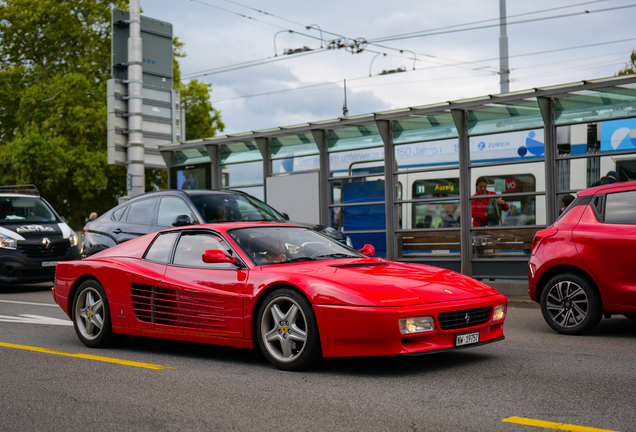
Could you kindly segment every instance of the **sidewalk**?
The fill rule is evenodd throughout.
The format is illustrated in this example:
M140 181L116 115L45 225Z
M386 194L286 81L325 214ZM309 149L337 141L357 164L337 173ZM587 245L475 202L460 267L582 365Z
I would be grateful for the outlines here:
M508 297L510 307L533 308L540 308L539 304L531 300L528 294L528 281L518 281L496 280L494 281L486 280L481 281L490 286Z

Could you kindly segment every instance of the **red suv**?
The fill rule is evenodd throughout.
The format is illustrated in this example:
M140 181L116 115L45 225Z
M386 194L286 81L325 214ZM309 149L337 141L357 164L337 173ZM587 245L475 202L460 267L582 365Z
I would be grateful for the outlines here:
M539 302L545 320L556 331L565 334L584 334L595 328L603 316L609 317L613 314L622 314L636 321L636 180L591 188L580 192L578 196L552 226L536 233L532 243L529 265L529 294L532 300Z

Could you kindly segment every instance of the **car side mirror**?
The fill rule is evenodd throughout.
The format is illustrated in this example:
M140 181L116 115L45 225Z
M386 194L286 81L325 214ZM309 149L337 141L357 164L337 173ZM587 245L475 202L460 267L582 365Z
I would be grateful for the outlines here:
M220 250L207 250L203 252L202 257L203 262L210 264L223 263L236 264L236 259L233 257Z
M289 215L286 213L281 213L284 219L286 220L290 220Z
M179 215L177 216L176 216L172 223L172 226L177 227L190 225L191 223L190 217L187 215Z
M373 256L375 253L375 247L370 244L365 244L363 248L359 250L358 251L364 255L367 256Z

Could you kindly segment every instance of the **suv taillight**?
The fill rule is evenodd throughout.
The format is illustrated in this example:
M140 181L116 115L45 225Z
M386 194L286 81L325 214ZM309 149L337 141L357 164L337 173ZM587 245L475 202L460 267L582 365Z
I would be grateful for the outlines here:
M545 238L553 236L559 231L555 228L551 228L549 229L543 230L536 233L533 239L531 246L531 254L534 255L538 249Z

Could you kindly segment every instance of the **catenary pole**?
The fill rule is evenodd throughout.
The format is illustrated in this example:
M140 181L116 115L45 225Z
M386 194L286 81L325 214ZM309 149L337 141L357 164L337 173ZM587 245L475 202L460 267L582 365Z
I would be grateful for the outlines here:
M130 0L129 5L130 18L129 25L128 52L128 125L127 172L127 187L130 198L145 193L144 155L143 124L142 112L143 104L143 73L140 4L140 0Z
M500 10L500 36L499 40L500 62L500 93L509 93L509 81L510 83L509 74L508 41L506 27L506 0L499 0Z

